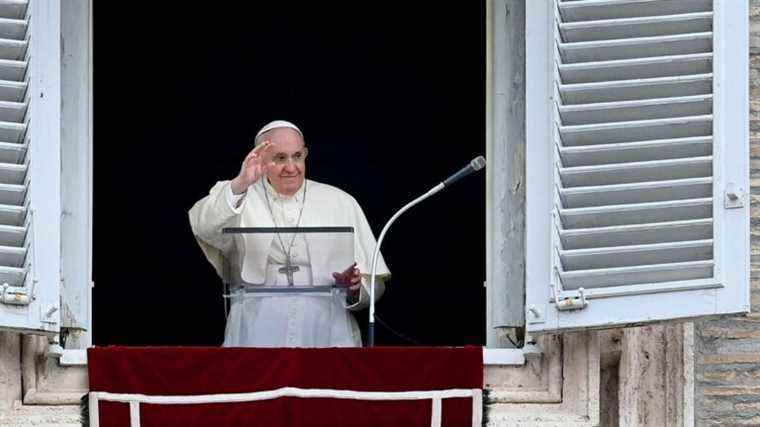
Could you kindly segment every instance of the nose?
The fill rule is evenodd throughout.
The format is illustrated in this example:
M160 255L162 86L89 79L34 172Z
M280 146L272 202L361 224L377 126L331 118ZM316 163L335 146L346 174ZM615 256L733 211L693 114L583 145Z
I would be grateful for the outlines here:
M284 170L288 172L297 172L296 163L292 158L288 158L284 166Z

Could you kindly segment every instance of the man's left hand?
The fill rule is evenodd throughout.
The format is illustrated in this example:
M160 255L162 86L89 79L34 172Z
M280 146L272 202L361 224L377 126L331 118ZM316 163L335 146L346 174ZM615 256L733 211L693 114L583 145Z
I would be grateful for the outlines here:
M356 267L356 263L354 263L340 274L336 272L332 273L338 287L347 289L353 293L359 292L360 287L361 275L360 270Z

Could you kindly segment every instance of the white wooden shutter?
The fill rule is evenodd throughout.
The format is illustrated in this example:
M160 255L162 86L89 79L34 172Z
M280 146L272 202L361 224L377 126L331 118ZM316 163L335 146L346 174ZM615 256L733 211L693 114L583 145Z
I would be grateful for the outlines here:
M59 330L60 245L60 107L60 6L58 1L36 0L1 0L0 5L0 328L18 331L51 333Z
M729 0L544 0L527 2L526 12L527 264L526 326L531 332L608 326L673 319L749 311L748 2Z

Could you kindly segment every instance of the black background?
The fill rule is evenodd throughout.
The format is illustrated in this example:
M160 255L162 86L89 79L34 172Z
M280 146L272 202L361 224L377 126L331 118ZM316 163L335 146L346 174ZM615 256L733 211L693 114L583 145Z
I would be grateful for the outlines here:
M376 235L396 210L485 151L485 7L483 2L362 2L338 3L256 2L256 6L241 2L153 2L148 5L129 2L99 2L94 12L95 174L94 217L94 343L98 345L220 345L225 327L220 282L192 237L186 212L218 180L234 178L258 128L272 119L289 119L301 127L310 150L306 176L345 189L360 202ZM485 344L485 174L479 173L415 207L398 220L385 239L383 254L394 276L376 310L381 319L423 345ZM378 324L376 340L379 345L409 345ZM367 310L356 313L364 331Z

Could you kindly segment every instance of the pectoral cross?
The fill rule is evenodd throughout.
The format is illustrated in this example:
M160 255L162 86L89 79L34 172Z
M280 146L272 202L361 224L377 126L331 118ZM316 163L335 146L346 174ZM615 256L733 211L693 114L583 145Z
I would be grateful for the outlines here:
M292 264L290 257L286 257L286 261L284 266L278 269L278 272L286 275L288 282L288 286L294 286L294 281L293 277L294 273L301 269L297 266Z

